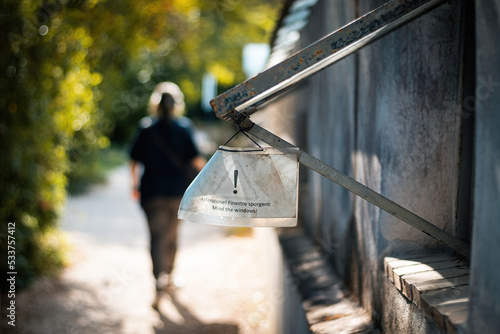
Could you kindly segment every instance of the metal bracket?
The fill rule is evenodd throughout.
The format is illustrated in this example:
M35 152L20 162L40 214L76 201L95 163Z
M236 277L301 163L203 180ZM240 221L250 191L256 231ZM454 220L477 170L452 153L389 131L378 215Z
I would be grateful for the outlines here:
M424 14L447 0L393 0L350 23L272 67L218 96L209 103L218 117L224 120L233 121L239 112L245 111L249 115L256 111L256 107L268 101L313 74L352 54L357 50L380 38L411 20ZM254 110L247 110L253 106Z
M318 159L299 149L299 162L305 166L308 167L341 186L408 224L442 243L450 247L468 259L470 258L470 249L469 245L437 227L414 213L404 208L387 198ZM256 138L278 149L297 148L283 139L266 130L259 126L254 124L247 132Z
M263 103L282 93L291 86L334 63L409 21L447 1L445 0L393 0L338 30L276 65L220 95L210 102L214 111L219 118L233 122L243 130L275 148L294 148L296 147L252 122L248 117ZM299 149L299 162L340 185L346 189L370 202L385 211L453 249L466 258L470 259L470 246L420 217L316 158Z

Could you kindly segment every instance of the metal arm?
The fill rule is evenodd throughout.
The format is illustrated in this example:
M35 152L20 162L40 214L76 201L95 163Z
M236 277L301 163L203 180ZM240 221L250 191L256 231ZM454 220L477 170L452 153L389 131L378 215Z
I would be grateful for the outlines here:
M299 162L338 184L348 190L375 205L385 211L442 243L450 247L466 258L470 258L470 249L469 245L461 241L422 218L385 197L318 159L299 149ZM246 132L275 148L295 148L295 146L270 132L255 124L251 126L248 119L245 122Z
M393 0L338 30L276 65L215 98L211 103L213 109L219 118L233 122L246 132L276 148L296 148L292 144L253 123L247 116L255 111L257 106L280 94L293 85L334 63L409 21L423 14L447 0ZM324 176L410 225L453 249L466 258L470 258L470 246L420 217L316 158L299 149L299 162Z
M249 110L251 108L260 105L285 91L296 83L346 57L368 44L443 3L448 0L393 0L350 23L295 54L278 64L229 90L215 98L210 103L217 116L225 120L234 120L238 113L245 112L249 115L257 109Z

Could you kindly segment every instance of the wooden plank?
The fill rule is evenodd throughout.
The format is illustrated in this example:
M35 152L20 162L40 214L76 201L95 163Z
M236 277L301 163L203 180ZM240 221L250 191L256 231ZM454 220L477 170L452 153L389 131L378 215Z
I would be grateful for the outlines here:
M384 260L384 272L385 272L387 277L393 282L392 273L392 266L389 266L389 263L393 262L400 261L400 259L392 257L385 257Z
M395 261L391 261L387 263L387 271L389 279L394 283L398 290L402 291L403 287L403 283L401 279L402 275L412 274L420 272L424 272L433 270L438 269L443 269L452 268L458 265L463 265L463 264L450 257L446 256L437 256L433 257L429 257L420 259L420 261L413 261L405 260Z
M449 288L463 286L469 284L470 274L462 276L431 281L421 283L417 285L413 285L412 288L418 289L419 293L424 293L444 288Z
M469 268L463 267L458 268L442 269L438 271L430 271L411 274L404 275L404 279L400 281L402 286L400 289L411 301L412 299L411 290L411 286L418 286L426 282L438 280L443 279L448 279L468 275L470 271Z
M425 257L410 259L403 259L388 257L384 259L384 271L406 298L412 301L426 313L433 318L441 331L448 333L458 333L467 321L469 305L469 290L470 270L461 262L444 254L443 256Z
M421 283L417 285L410 284L412 300L417 306L421 307L421 295L429 292L438 290L446 288L453 288L468 285L470 280L470 275L465 275L463 276L455 277L455 278L435 280Z
M405 264L411 265L416 264L427 263L425 264L444 261L451 261L457 258L449 255L424 255L422 256L406 257L402 258L390 257L385 257L384 261L386 265L390 265L393 268L397 268L407 265Z
M428 263L422 263L414 265L397 268L393 270L394 275L401 276L408 274L412 274L416 273L429 271L441 269L446 269L453 268L457 266L462 266L464 265L457 261L444 261L442 262L432 263L426 264Z
M462 301L451 304L449 304L445 307L435 306L433 309L433 315L438 327L442 328L446 332L448 332L448 327L454 327L456 326L449 321L449 315L457 313L462 313L468 310L468 306L468 298Z
M406 275L410 275L420 273L441 271L445 269L450 269L458 267L458 268L463 267L463 263L456 261L444 261L428 264L421 264L399 268L393 270L394 280L399 290L403 292L403 294L411 300L412 298L411 289L411 285L405 283L405 279Z
M441 312L449 312L450 314L454 311L462 311L468 307L469 297L469 286L460 287L440 290L427 293L421 296L421 306L423 310L434 317L438 321L442 321L442 316Z
M447 333L452 334L456 334L461 333L464 331L463 329L466 325L468 318L469 313L469 309L459 311L452 314L446 316L446 323Z
M426 264L439 262L446 261L452 261L456 258L450 256L444 255L439 256L422 256L402 259L393 257L388 257L384 258L384 270L389 279L394 283L394 275L393 270L404 267L417 265L425 263Z
M463 324L467 320L467 316L469 305L469 297L459 301L449 302L441 305L437 305L433 307L433 312L435 320L439 327L444 328L448 333L452 328L456 330L457 326Z

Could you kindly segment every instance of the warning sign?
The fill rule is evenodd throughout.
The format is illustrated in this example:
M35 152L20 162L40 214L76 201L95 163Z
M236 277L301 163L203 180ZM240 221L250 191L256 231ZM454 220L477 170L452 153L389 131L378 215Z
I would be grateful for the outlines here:
M220 147L202 171L189 187L183 197L179 212L179 218L194 221L221 225L242 226L295 226L297 221L298 169L298 149L288 149L284 152L273 148L266 148L261 150Z

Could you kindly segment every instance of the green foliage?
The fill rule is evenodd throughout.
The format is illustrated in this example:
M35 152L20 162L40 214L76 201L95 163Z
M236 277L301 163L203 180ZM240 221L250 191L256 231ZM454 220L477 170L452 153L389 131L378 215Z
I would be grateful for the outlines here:
M95 49L92 54L106 61L96 62L96 70L103 75L103 81L99 87L104 93L100 105L107 118L111 120L109 129L112 140L124 143L129 142L136 129L137 121L147 114L147 103L149 96L155 85L163 81L172 81L178 84L184 93L188 112L191 117L201 114L200 106L201 84L203 75L209 71L217 78L222 91L246 79L241 67L242 49L246 43L267 42L277 18L279 1L249 0L221 0L217 1L185 0L123 0L118 3L111 1L101 1L85 13L86 18L92 17L89 30L93 35Z
M99 112L96 96L100 75L92 71L88 59L88 36L83 28L66 26L62 18L64 9L56 2L28 1L7 1L2 3L1 13L7 13L0 22L2 32L1 39L2 45L10 46L0 54L0 64L7 75L0 80L0 142L3 159L0 171L0 181L3 186L0 213L2 247L6 245L7 222L16 222L16 267L18 271L19 286L27 285L35 275L53 273L65 261L56 250L57 246L47 241L62 209L66 194L65 188L70 161L104 146L109 142L98 128ZM1 271L6 272L4 260Z
M210 72L216 76L223 90L245 79L241 68L242 47L248 42L266 42L276 19L278 1L250 0L222 0L216 1L180 0L5 0L0 3L0 40L3 50L0 54L0 65L3 73L0 77L0 148L2 155L0 178L2 189L0 211L0 237L2 248L6 246L7 222L16 222L16 267L20 286L26 285L37 275L55 273L64 263L64 241L55 228L63 207L68 179L75 185L102 179L101 149L110 146L110 140L123 144L130 141L139 119L146 115L149 96L156 83L167 80L178 83L185 94L188 112L192 115L198 114L203 73ZM0 270L7 271L2 260ZM117 159L123 161L123 154Z
M92 185L105 182L107 173L114 168L124 164L128 162L128 156L123 147L112 145L110 147L97 151L91 153L95 156L84 163L83 163L69 175L69 182L67 190L72 195L80 195L86 192Z

